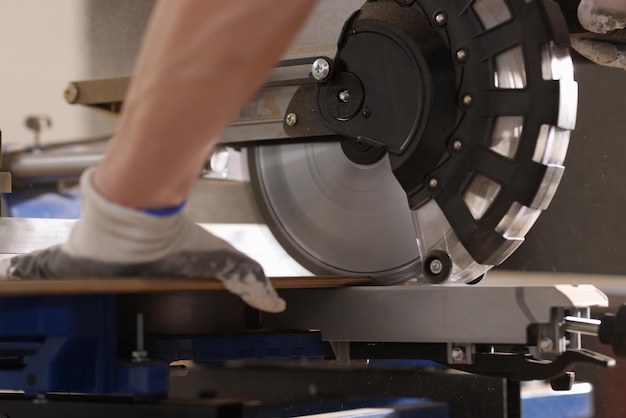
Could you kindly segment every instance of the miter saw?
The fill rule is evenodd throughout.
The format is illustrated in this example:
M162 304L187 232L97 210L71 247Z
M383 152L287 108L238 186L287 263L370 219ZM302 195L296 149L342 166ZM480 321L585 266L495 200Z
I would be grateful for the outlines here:
M561 179L571 130L576 126L577 86L568 47L570 33L557 3L549 0L381 0L356 3L334 46L295 47L276 67L259 93L224 132L215 159L227 148L246 150L250 178L261 213L277 239L294 258L315 274L369 276L375 284L393 285L411 281L420 284L451 284L447 287L390 286L318 291L284 291L292 311L263 321L269 329L320 329L340 360L356 348L375 358L375 343L444 343L441 361L469 371L491 374L498 370L517 379L559 377L575 360L607 365L612 360L580 350L579 332L598 333L599 322L589 320L589 307L606 305L606 298L593 288L470 289L491 267L504 261L520 244L542 211L547 208ZM71 82L65 92L66 101L116 114L121 110L129 78ZM464 331L463 312L473 312L490 296L500 301L499 309L517 313L494 319L494 326L485 325L493 311L483 312L480 335ZM403 319L436 315L410 331L401 327ZM9 157L9 169L18 178L20 157ZM55 171L50 175L33 175L30 180L68 175ZM532 354L515 352L524 344L535 347ZM364 314L383 307L385 314L373 318ZM448 300L456 309L436 309ZM620 334L604 340L620 345Z
M471 282L508 257L518 246L543 209L547 208L561 179L570 130L576 125L577 89L568 48L569 33L557 3L550 1L522 1L492 0L427 2L404 0L400 1L368 1L348 18L335 47L297 48L279 64L257 96L224 133L220 145L248 148L250 178L262 211L274 234L291 255L315 273L367 275L380 284L401 283L414 278L420 283ZM128 78L71 83L64 94L69 102L85 104L116 112L120 111Z

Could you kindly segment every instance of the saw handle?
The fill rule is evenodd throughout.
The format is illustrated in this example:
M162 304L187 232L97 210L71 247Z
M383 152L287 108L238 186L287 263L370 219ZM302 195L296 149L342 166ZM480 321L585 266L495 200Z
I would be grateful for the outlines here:
M615 314L611 313L604 314L598 329L598 335L599 341L603 344L611 345L613 349L614 354L619 357L626 357L626 304L623 304Z

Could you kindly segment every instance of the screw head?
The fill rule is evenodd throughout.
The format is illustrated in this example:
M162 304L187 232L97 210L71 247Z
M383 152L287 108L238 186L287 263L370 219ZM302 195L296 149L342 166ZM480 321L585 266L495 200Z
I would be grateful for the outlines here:
M438 259L434 259L429 263L429 268L430 272L436 275L442 272L443 270L443 263Z
M290 113L286 116L285 120L286 124L291 127L296 125L297 123L298 118L296 114L294 113Z
M368 118L370 116L371 112L369 108L364 107L361 112L361 113L364 118Z
M472 105L473 103L473 98L471 95L467 94L463 96L462 102L464 106L468 107Z
M552 339L545 337L547 338L542 338L539 343L539 347L540 351L544 352L548 352L553 350L554 348L554 343Z
M461 140L457 139L458 140L454 140L452 146L453 151L458 152L462 151L463 147L463 143Z
M466 50L461 48L462 49L457 50L456 54L456 58L458 62L465 62L467 58L468 55Z
M440 12L435 15L435 23L439 26L443 26L447 21L447 16L445 13L441 12Z
M438 181L436 178L431 178L428 183L429 188L431 189L435 189L439 186Z
M347 103L350 97L350 94L348 90L343 90L338 93L338 98L341 102L346 103Z
M330 72L330 63L324 58L317 58L313 63L311 69L311 73L314 79L318 81L324 80L329 76Z
M461 362L465 360L465 351L460 347L454 347L451 351L451 357L453 361L457 362Z

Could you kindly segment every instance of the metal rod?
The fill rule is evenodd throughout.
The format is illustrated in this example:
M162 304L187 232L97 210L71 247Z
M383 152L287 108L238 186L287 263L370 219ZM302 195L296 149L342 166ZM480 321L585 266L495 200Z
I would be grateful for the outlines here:
M574 332L587 335L597 336L599 331L599 326L601 325L601 321L596 319L584 318L577 317L571 316L566 316L564 319L565 322L564 325L565 330L569 332Z
M138 313L136 319L137 323L136 348L137 351L143 351L144 349L144 328L143 313Z

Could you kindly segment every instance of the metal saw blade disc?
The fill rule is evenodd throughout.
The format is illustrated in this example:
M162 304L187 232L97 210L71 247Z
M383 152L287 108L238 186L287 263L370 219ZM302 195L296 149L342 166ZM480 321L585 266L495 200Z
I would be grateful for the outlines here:
M386 156L373 164L362 165L352 162L344 155L339 142L311 142L307 143L275 144L251 148L249 156L251 181L268 224L279 241L292 256L305 267L317 274L336 274L367 275L382 283L404 282L420 272L419 254L406 195L393 175Z
M249 149L250 176L260 208L277 239L294 258L314 273L368 275L381 284L399 283L414 278L423 283L433 282L423 274L421 257L427 262L432 253L446 254L453 262L448 282L471 282L507 257L519 246L541 212L546 209L560 181L570 132L574 125L577 105L577 87L573 77L573 67L566 44L567 30L558 20L552 2L543 0L475 0L469 9L454 0L447 0L436 4L418 1L412 7L423 11L432 21L432 26L445 34L458 78L456 88L462 113L451 135L431 138L450 147L450 155L434 154L425 146L423 155L440 164L426 177L414 175L412 165L408 176L426 184L436 178L432 191L410 211L407 196L394 175L388 156L372 164L358 164L346 157L340 143L312 138L309 142L262 145ZM394 2L379 2L384 6Z

